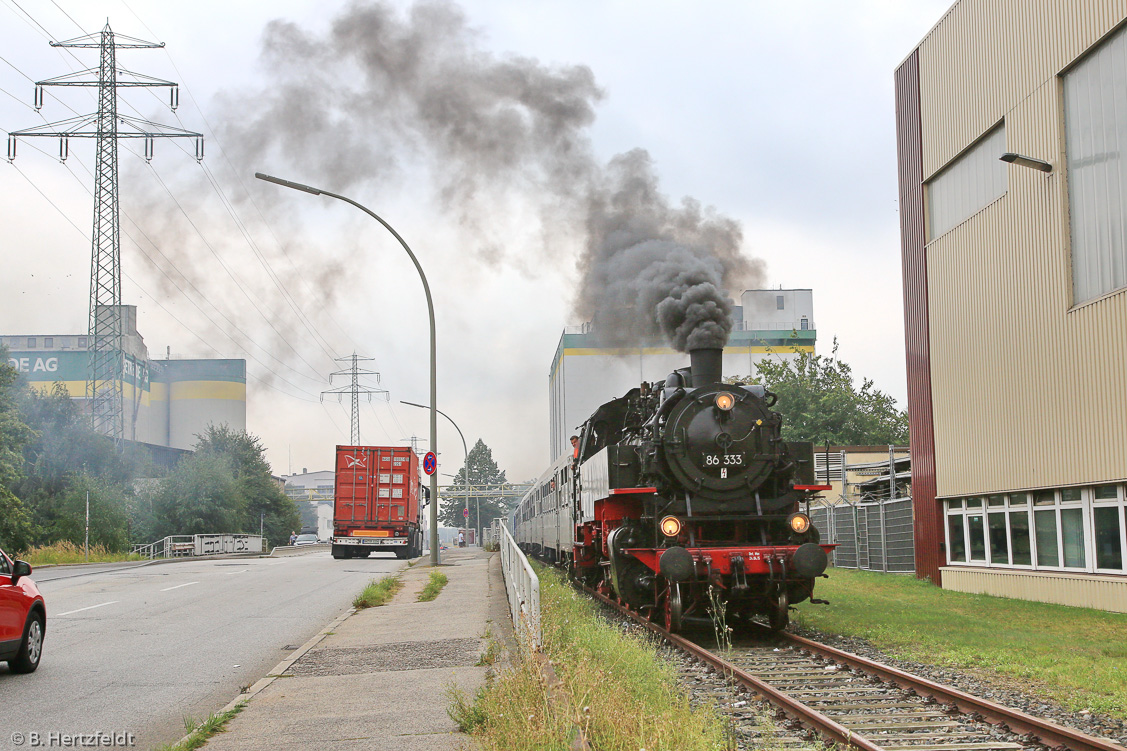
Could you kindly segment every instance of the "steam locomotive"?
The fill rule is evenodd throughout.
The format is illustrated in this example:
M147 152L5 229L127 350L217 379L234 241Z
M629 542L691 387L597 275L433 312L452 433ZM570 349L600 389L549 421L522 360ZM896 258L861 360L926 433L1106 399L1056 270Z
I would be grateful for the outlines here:
M808 514L808 500L830 486L815 484L813 444L781 440L782 417L771 409L777 398L762 387L722 384L722 349L691 350L690 367L676 370L663 382L646 383L597 408L581 428L578 454L560 457L521 500L510 521L517 543L528 553L566 567L570 574L676 632L722 606L730 623L762 618L775 631L787 627L790 605L813 597L815 579L823 574L832 545L822 545Z

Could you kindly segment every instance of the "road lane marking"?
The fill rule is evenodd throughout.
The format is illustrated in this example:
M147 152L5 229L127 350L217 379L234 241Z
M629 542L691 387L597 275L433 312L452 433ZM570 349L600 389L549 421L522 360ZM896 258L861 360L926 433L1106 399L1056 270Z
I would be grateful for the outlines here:
M159 590L163 592L169 591L183 587L194 585L199 583L198 581L196 582L191 582Z
M247 572L246 568L241 570L229 572L226 572L226 575L234 575L246 573Z
M54 617L59 617L68 615L105 606L119 602L120 601L112 601L104 603L98 605L90 606L74 610L56 614Z

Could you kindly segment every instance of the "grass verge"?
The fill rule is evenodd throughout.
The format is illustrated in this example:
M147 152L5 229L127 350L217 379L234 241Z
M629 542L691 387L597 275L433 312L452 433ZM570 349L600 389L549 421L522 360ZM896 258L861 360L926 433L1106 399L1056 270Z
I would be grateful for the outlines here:
M818 596L830 600L830 606L798 605L797 622L824 632L862 638L896 658L959 668L989 681L1012 684L1016 680L1035 693L1055 700L1074 711L1088 709L1127 720L1127 614L949 591L913 577L843 569L829 569L830 579L818 583Z
M353 601L353 606L358 610L373 607L381 606L390 601L403 585L400 579L394 575L388 575L379 580L372 580Z
M225 726L246 707L246 701L241 701L231 709L221 713L210 715L206 720L198 721L187 716L184 721L185 728L188 734L184 739L173 745L165 745L157 747L156 751L193 751L204 746L211 737L225 730Z
M444 574L438 571L432 571L429 575L429 580L420 593L417 601L422 602L433 601L448 582L448 577Z
M565 700L548 701L549 690L535 660L527 657L489 681L472 699L456 688L449 689L450 716L466 732L473 734L486 749L570 749L578 725L593 749L627 751L669 749L689 751L728 748L724 722L712 708L691 708L687 695L677 686L673 666L659 657L651 641L626 634L600 617L593 602L578 596L555 571L539 568L544 652L560 680Z
M25 560L33 566L39 566L51 564L79 564L88 562L95 563L141 560L139 555L132 553L111 551L102 545L90 545L88 561L83 547L67 541L61 541L51 545L33 547L16 555L17 559Z

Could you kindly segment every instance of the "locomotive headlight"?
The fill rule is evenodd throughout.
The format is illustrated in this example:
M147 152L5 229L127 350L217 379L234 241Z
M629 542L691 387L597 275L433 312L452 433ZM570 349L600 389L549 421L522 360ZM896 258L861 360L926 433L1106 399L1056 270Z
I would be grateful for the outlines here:
M674 516L667 516L660 521L660 528L664 536L672 538L675 537L681 532L682 526L681 520Z
M803 534L809 530L811 526L811 520L806 514L800 513L793 513L788 518L788 524L792 531L799 534Z
M721 392L716 395L715 400L715 406L722 411L729 411L735 406L735 398L731 393Z

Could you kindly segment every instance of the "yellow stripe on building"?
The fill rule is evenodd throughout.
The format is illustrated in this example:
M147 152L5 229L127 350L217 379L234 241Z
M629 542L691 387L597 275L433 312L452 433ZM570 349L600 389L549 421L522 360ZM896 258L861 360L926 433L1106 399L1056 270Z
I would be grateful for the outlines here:
M171 384L170 399L174 401L179 400L191 399L246 400L246 384L241 382L223 381L182 381Z
M63 386L72 398L81 398L85 396L86 392L86 381L28 381L29 387L41 393L46 395L51 393L56 383Z

